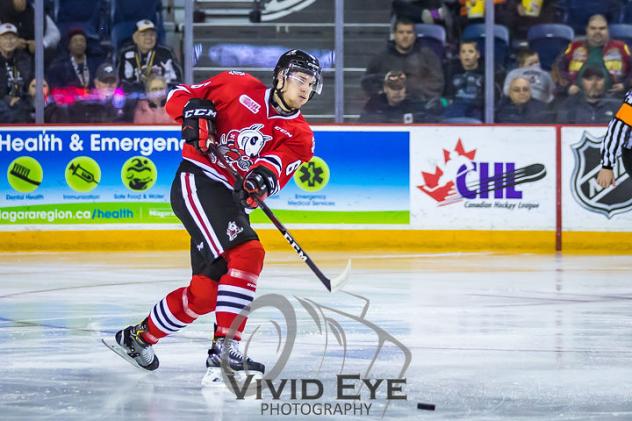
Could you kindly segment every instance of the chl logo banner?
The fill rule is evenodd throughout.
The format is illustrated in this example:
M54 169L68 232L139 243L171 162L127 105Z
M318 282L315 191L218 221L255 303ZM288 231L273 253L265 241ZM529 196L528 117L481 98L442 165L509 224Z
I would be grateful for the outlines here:
M523 167L516 168L516 162L490 162L477 160L477 149L466 149L460 137L452 151L443 149L443 164L435 166L434 172L420 171L424 183L416 187L436 201L438 206L450 205L464 200L483 199L500 199L519 200L523 198L523 192L517 189L517 185L538 181L546 176L546 167L542 164L536 163Z
M575 159L575 164L571 181L571 191L576 201L587 210L605 215L609 219L615 215L627 212L632 208L632 181L624 169L622 162L619 158L613 169L616 182L616 186L604 189L597 184L596 178L601 166L601 159L600 146L604 137L596 138L585 130L579 143L571 145Z

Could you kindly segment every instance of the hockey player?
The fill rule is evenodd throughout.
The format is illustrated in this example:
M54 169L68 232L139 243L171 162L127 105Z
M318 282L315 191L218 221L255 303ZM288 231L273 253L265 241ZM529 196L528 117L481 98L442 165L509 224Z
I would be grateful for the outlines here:
M216 382L221 378L220 361L225 357L234 371L244 370L244 364L251 370L264 372L264 365L245 358L239 348L239 342L246 320L239 325L232 341L225 339L234 320L253 301L264 259L264 249L251 225L245 209L257 207L257 203L278 192L290 179L300 164L310 160L313 155L313 133L299 111L322 88L321 69L318 59L301 50L290 50L280 57L274 70L271 90L250 74L234 71L221 73L200 84L178 86L170 92L165 107L171 117L182 123L183 158L172 185L170 205L190 235L192 276L189 285L171 292L158 302L142 322L117 332L111 348L128 360L148 370L157 370L159 363L152 347L162 338L183 328L204 314L215 311L216 327L206 364L209 369L205 378ZM211 151L215 144L234 171L242 176L244 182L239 184Z
M623 103L610 123L601 147L601 163L602 167L597 176L597 182L601 187L605 188L615 184L613 168L620 154L626 171L632 177L632 142L630 137L632 126L632 89L626 95Z

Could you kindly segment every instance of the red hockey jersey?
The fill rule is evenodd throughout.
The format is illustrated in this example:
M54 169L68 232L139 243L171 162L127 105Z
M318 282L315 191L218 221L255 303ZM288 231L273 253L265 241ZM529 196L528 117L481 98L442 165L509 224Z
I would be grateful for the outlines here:
M165 107L171 117L181 123L184 105L192 98L208 99L213 102L217 110L216 127L216 138L228 163L242 176L256 166L264 166L277 174L280 189L287 183L302 162L308 162L313 155L314 145L313 132L299 111L289 116L279 115L269 103L270 90L261 82L249 74L235 71L221 73L200 84L190 85L179 85L170 92ZM183 157L202 168L207 176L222 183L232 190L234 181L230 173L217 159L214 155L202 155L193 145L185 144L183 148Z

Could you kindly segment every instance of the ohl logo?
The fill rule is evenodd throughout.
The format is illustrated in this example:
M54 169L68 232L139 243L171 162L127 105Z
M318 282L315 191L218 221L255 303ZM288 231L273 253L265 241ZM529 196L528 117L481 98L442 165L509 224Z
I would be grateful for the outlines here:
M485 162L475 161L477 149L466 150L463 145L462 140L459 138L454 149L450 151L443 149L443 166L436 165L434 172L420 172L424 183L416 187L435 200L439 206L449 205L467 199L489 199L491 194L494 199L522 199L522 192L515 187L519 184L536 181L546 177L546 170L543 164L534 164L516 169L516 164L512 162Z

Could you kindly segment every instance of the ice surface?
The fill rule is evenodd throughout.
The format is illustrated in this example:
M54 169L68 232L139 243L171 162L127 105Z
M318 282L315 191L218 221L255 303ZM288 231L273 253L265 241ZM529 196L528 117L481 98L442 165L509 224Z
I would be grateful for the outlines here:
M315 401L292 399L284 392L280 401L273 401L266 388L261 399L238 400L225 389L202 390L200 386L213 317L208 315L155 347L162 364L156 373L140 373L101 344L100 338L141 319L164 294L188 283L188 253L34 253L0 254L0 420L81 420L85 419L202 420L298 419L298 415L260 415L262 403L371 403L370 415L320 417L325 419L472 420L585 420L632 419L632 258L628 256L580 256L472 254L311 254L328 275L335 276L352 256L354 267L351 280L341 293L330 294L293 254L270 253L258 287L258 296L280 301L269 294L284 295L295 313L296 337L287 362L276 379L319 379L324 385L323 397ZM287 341L288 325L278 309L268 306L252 312L246 337L254 332L247 352L272 368ZM373 401L366 387L360 390L362 401L336 400L336 374L359 374L371 378L397 378L404 367L408 350L412 358L405 372L407 400L385 400L385 387L380 387ZM387 339L372 366L381 328ZM435 412L417 410L417 402L436 404Z

